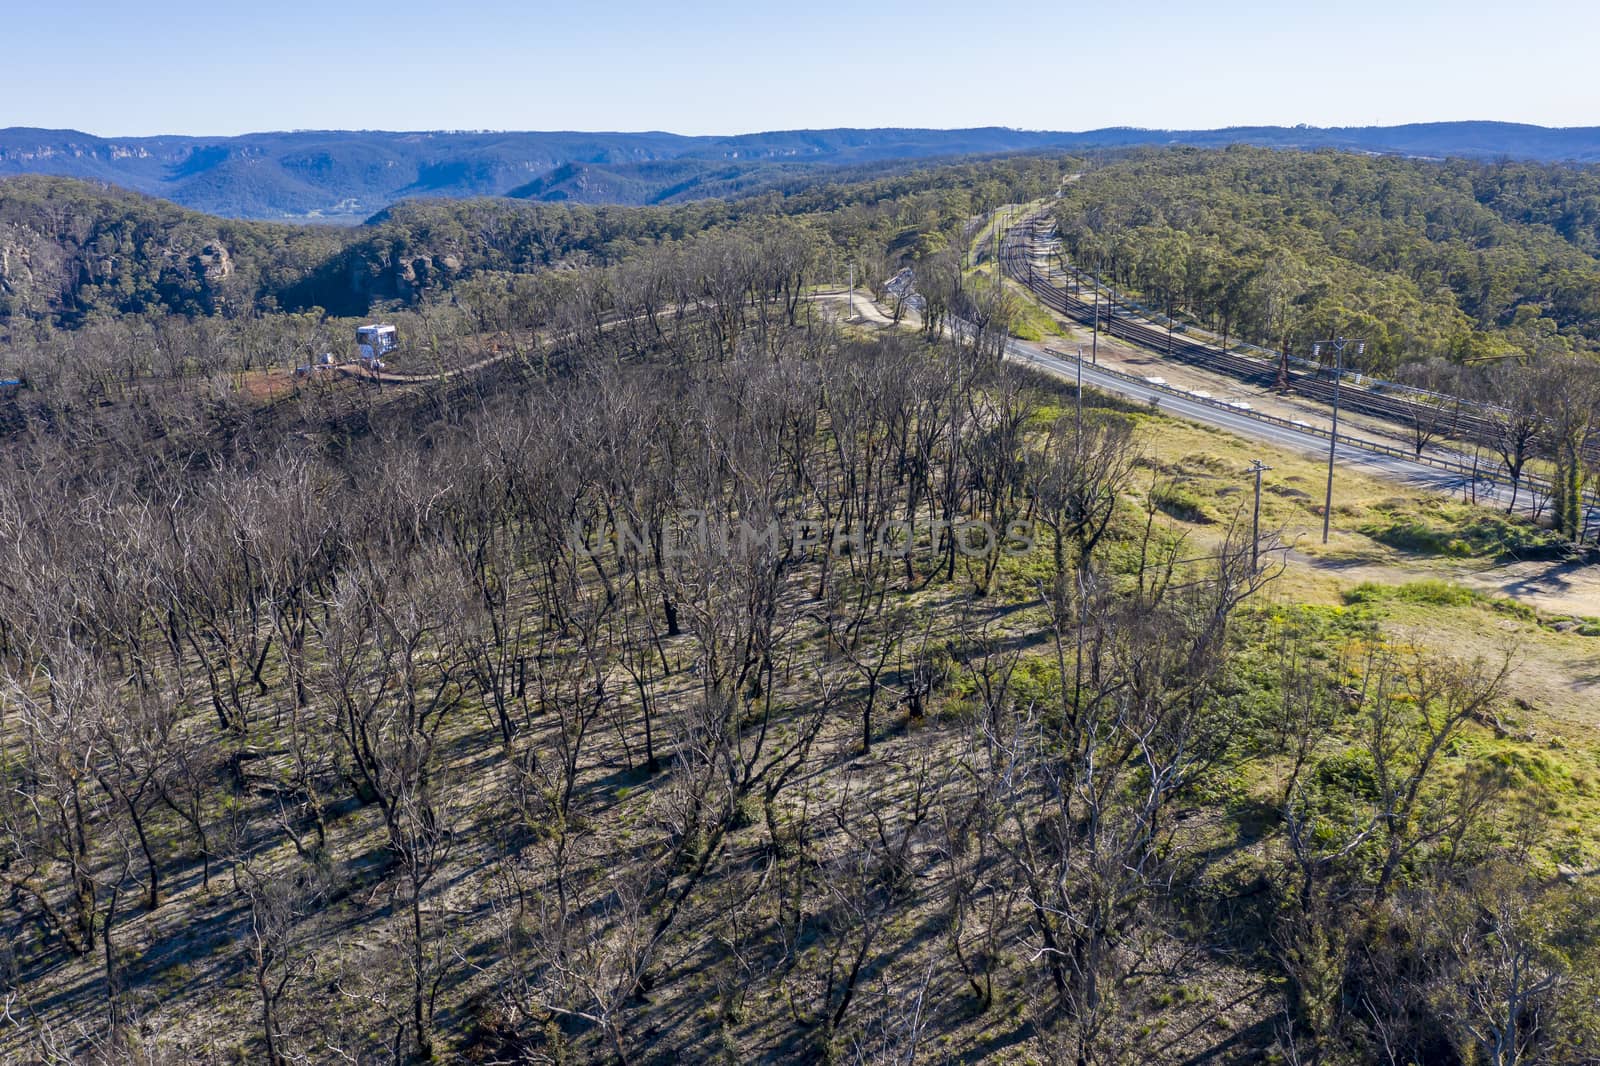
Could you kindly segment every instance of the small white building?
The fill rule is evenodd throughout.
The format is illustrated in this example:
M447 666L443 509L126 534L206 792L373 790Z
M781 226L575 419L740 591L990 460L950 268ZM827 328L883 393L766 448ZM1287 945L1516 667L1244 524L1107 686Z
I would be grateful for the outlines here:
M381 362L384 356L394 351L399 347L397 330L393 325L383 324L370 324L357 327L356 338L362 364L370 368L381 369Z

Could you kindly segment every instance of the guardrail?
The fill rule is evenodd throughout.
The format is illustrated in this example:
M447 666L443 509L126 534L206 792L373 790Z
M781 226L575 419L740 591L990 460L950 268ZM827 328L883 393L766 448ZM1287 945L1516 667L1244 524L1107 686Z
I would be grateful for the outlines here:
M1046 347L1044 353L1064 362L1091 367L1095 372L1147 390L1172 396L1237 416L1280 427L1322 440L1328 440L1334 435L1327 429L1205 396L1162 382L1153 382L1144 377L1082 361L1077 355ZM1418 456L1412 451L1340 432L1336 446L1399 459L1498 486L1510 484L1509 473L1500 461L1489 467L1432 456ZM1534 475L1524 474L1518 485L1536 499L1535 494L1549 498L1552 490L1550 483ZM1011 343L1008 348L1032 364L1038 359ZM1600 506L1600 499L1586 493L1585 502L1590 507Z
M1171 326L1174 333L1188 333L1204 341L1208 338L1219 350L1276 366L1282 353L1240 340L1224 348L1219 336L1201 323L1172 317L1137 300L1130 299L1125 292L1115 297L1114 306L1137 312L1123 316L1142 319L1160 328ZM1376 377L1345 367L1338 372L1342 380L1377 393L1398 393L1444 404L1457 404L1483 412L1498 412L1504 410L1497 405L1462 398ZM1335 369L1301 356L1289 354L1286 359L1289 365L1333 377ZM1104 294L1117 291L1091 271L1075 266L1076 274ZM1064 241L1060 259L1065 262Z
M1437 468L1495 485L1512 483L1507 469L1498 458L1487 468L1479 462L1468 463L1464 458L1450 459L1418 454L1411 450L1340 434L1339 444ZM1138 377L1098 367L1102 373L1131 381L1145 388L1168 392L1200 403L1230 409L1236 414L1251 417L1263 422L1281 424L1326 440L1330 432L1301 422L1233 406L1229 403L1201 397L1170 386L1163 388ZM1493 405L1472 402L1362 375L1345 369L1342 377L1362 383L1362 391L1381 396L1390 390L1433 398L1486 412L1500 410ZM1553 483L1526 472L1518 481L1519 488L1526 487L1530 493L1543 495L1547 501L1553 494ZM1586 507L1592 510L1600 506L1600 493L1586 490L1580 495ZM1079 271L1100 286L1100 280L1090 272ZM1014 231L1031 220L1026 220L1008 234L1015 249ZM1125 314L1117 316L1137 322L1138 315ZM1115 310L1107 309L1107 317L1116 315ZM1062 353L1052 352L1062 358L1073 358ZM1292 356L1291 362L1306 363ZM1124 304L1137 305L1124 300Z

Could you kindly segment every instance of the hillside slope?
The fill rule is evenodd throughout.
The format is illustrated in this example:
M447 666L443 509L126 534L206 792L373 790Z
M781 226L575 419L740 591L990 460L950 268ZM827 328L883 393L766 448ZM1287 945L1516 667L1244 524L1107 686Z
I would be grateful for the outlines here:
M998 127L952 130L886 128L780 131L731 136L684 136L667 133L302 131L255 133L230 137L178 136L106 138L75 131L16 127L0 129L0 175L43 174L106 182L212 213L239 218L359 219L403 198L508 195L593 202L647 203L717 194L794 177L795 171L895 160L1040 150L1155 145L1218 146L1239 143L1291 148L1331 148L1430 157L1513 157L1539 161L1600 161L1600 127L1559 129L1495 122L1458 122L1363 128L1255 127L1178 131L1122 127L1079 132L1026 131Z
M1304 153L1232 148L1218 151L1133 152L1090 171L1069 187L1057 211L1058 226L1073 260L1095 266L1149 305L1189 314L1227 336L1305 354L1317 339L1350 334L1368 341L1361 365L1373 373L1392 374L1403 361L1432 358L1469 362L1523 353L1593 351L1600 332L1600 172L1591 167L1408 160L1329 152Z
M1078 168L1082 162L1023 157L979 163L906 166L887 176L877 164L828 169L826 183L779 163L765 165L784 177L752 197L715 199L689 195L689 189L746 192L736 177L686 164L674 178L681 195L658 194L659 206L594 206L584 202L578 174L526 193L527 197L417 198L398 202L353 227L226 219L102 184L41 176L0 178L0 322L42 319L69 328L99 316L153 312L230 316L321 308L336 314L361 315L378 305L414 305L428 291L446 289L486 272L523 274L555 266L613 262L635 249L721 225L819 217L840 210L826 228L836 242L869 231L903 233L910 241L928 228L957 230L966 219L1014 196L1029 200L1059 186L1063 167ZM908 227L898 211L913 202L920 222Z

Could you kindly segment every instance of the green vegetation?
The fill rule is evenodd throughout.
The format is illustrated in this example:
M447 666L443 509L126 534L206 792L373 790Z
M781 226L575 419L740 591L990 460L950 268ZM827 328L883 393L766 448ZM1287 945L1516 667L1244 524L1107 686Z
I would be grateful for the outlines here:
M1346 602L1353 605L1368 605L1398 602L1431 607L1480 607L1526 621L1536 622L1540 619L1536 610L1507 597L1489 595L1480 591L1439 579L1425 579L1398 585L1380 585L1365 581L1344 593Z
M899 259L947 247L971 217L1010 200L1033 198L1057 185L1066 165L1058 160L1022 159L997 163L944 165L868 180L819 182L790 190L771 189L741 199L704 201L677 207L595 207L498 199L412 201L400 203L355 228L242 222L206 216L146 197L62 179L26 177L0 181L0 246L11 249L0 272L0 324L56 323L70 327L98 317L145 314L248 316L262 311L323 309L338 315L360 315L379 307L414 306L471 280L564 267L614 264L651 246L669 248L696 235L727 230L757 238L775 227L806 240L839 281L851 256L872 282L899 267Z
M1565 550L1564 540L1551 531L1499 512L1462 504L1438 504L1430 507L1376 508L1378 517L1359 526L1360 532L1389 547L1404 551L1464 558L1536 558L1553 556Z
M10 1026L0 1027L0 1057L24 1061L908 1061L1199 1061L1476 1063L1587 1063L1600 1030L1600 900L1585 874L1600 858L1600 744L1587 695L1599 626L1464 585L1503 556L1530 557L1557 541L1529 522L1404 491L1354 469L1342 476L1333 545L1319 546L1321 463L1070 386L1000 358L1007 337L1044 326L959 257L991 207L1056 189L1066 162L1029 159L951 167L680 208L600 209L484 201L405 204L353 232L227 223L58 181L19 183L6 224L90 277L13 313L2 356L28 377L0 406L0 929ZM325 311L387 306L408 345L387 374L284 374L349 331ZM844 310L819 288L845 262L875 291L908 266L926 303L919 332ZM1251 531L1253 458L1268 459L1259 541Z
M1144 151L1091 170L1067 189L1056 216L1070 253L1079 263L1140 292L1160 308L1190 314L1222 334L1306 355L1314 339L1340 335L1364 338L1369 346L1357 365L1388 377L1404 362L1441 358L1464 361L1522 353L1529 356L1593 351L1600 342L1600 243L1595 224L1600 184L1595 168L1453 162L1447 164L1329 152L1299 153L1237 147L1223 150Z

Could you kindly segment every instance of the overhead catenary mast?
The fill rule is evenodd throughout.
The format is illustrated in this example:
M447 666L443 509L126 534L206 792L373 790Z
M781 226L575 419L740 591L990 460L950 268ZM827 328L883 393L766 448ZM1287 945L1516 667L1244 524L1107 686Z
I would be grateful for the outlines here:
M1320 358L1324 347L1330 347L1335 354L1334 386L1332 401L1332 417L1329 440L1329 448L1322 543L1328 543L1330 532L1333 480L1338 434L1338 423L1340 392L1343 371L1342 354L1347 344L1353 343L1355 355L1363 355L1365 346L1364 341L1349 342L1341 336L1332 340L1313 343L1312 353L1314 358Z

